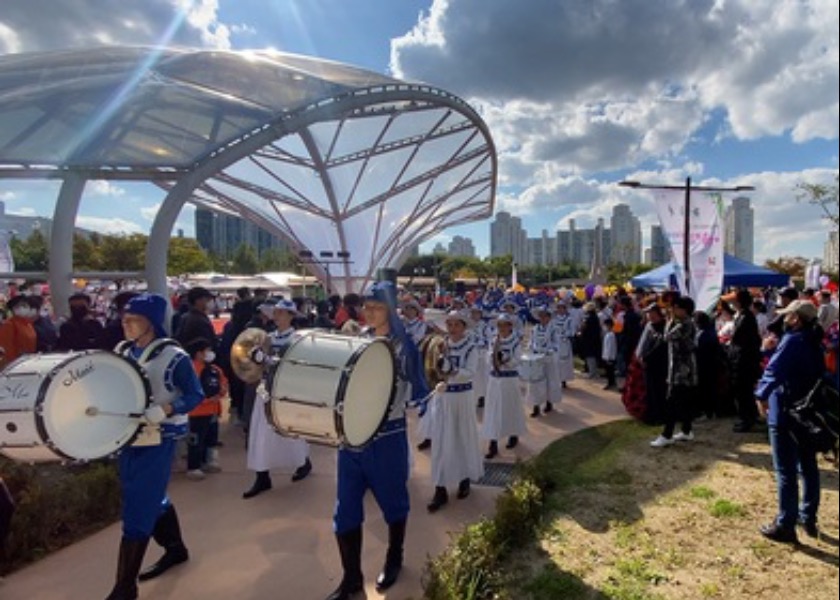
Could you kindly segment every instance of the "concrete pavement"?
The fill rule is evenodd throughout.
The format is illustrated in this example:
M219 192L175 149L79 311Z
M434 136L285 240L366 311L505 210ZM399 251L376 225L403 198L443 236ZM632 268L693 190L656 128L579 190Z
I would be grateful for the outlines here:
M224 471L197 482L186 480L180 462L170 485L170 494L178 510L191 560L159 578L140 584L141 599L205 600L238 599L321 600L333 590L341 576L340 562L330 523L335 496L336 450L312 445L313 472L306 480L292 485L287 474L273 474L274 489L247 501L240 494L251 485L253 474L246 469L243 430L225 422L222 427L221 463ZM409 486L412 504L406 543L405 566L398 582L382 596L374 590L374 581L383 561L387 542L387 528L371 495L367 494L363 567L367 584L364 599L415 600L422 598L421 575L426 559L444 550L452 533L465 524L491 513L500 488L474 485L471 497L458 501L452 493L449 505L434 515L427 514L425 506L432 494L429 453L413 451L414 465ZM0 600L94 600L106 597L113 583L120 532L118 523L0 580ZM602 391L603 382L578 379L570 383L558 412L527 421L529 430L513 453L502 448L497 461L508 462L531 457L560 436L627 416L617 393ZM152 541L146 556L146 565L156 561L162 551ZM411 443L416 443L414 414L410 418Z

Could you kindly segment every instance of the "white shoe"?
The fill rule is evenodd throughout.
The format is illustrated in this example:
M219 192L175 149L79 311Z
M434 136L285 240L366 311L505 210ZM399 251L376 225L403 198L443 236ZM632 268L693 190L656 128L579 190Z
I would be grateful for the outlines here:
M661 435L651 442L650 441L650 446L656 448L660 448L672 445L675 443L673 438L667 438Z
M217 462L208 462L203 465L201 469L205 473L218 473L222 471L221 465Z
M693 431L688 433L684 433L680 431L675 434L672 439L677 442L682 441L694 441L694 436Z
M206 475L205 472L200 469L196 469L192 470L188 470L186 474L187 478L194 481L199 481L205 479Z

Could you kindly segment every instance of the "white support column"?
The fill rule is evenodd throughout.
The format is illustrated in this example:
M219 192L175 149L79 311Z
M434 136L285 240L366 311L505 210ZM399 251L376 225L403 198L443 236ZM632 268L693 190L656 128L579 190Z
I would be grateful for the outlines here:
M183 206L190 197L195 188L204 177L203 173L192 172L181 179L168 193L155 217L147 243L146 254L146 279L148 287L148 291L168 297L167 282L167 259L170 240L173 228ZM165 327L169 330L171 309L167 315Z
M56 202L54 211L50 241L49 258L49 279L52 302L56 316L68 314L68 299L72 292L71 274L73 270L73 245L76 219L78 212L83 191L87 180L83 176L71 172L65 177Z

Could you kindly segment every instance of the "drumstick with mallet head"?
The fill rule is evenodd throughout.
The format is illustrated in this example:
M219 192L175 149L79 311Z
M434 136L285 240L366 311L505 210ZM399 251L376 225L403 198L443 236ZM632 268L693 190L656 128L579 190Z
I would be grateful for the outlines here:
M85 409L85 414L88 416L103 416L118 417L134 419L138 419L143 417L145 413L121 413L110 411L104 411L95 406L90 406Z

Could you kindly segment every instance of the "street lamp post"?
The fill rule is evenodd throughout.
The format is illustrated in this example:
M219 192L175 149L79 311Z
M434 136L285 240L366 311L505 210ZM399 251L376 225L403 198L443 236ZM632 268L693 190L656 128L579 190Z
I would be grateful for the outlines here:
M690 296L690 247L689 243L690 235L690 223L691 191L716 192L730 192L753 191L755 186L714 187L702 186L691 186L691 177L686 177L684 186L656 184L644 184L637 181L622 181L617 185L637 189L666 190L684 190L684 208L683 241L684 281L686 292Z
M302 250L298 252L298 258L302 264L313 264L321 266L324 270L325 276L325 288L326 296L331 295L331 280L330 265L335 264L341 264L346 265L351 263L350 258L350 252L346 251L320 251L317 258L311 250Z

